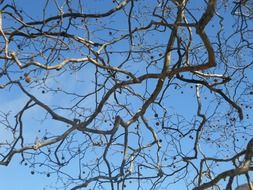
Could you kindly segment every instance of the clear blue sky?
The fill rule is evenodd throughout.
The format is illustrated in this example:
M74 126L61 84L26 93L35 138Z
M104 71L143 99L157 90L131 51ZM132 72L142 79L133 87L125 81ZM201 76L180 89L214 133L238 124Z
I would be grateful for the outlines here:
M46 190L56 185L57 175L44 167L40 170L37 166L34 170L33 166L26 162L20 163L21 159L20 155L15 155L8 167L0 166L0 189L17 190L29 189L34 190ZM172 86L165 95L167 101L166 105L171 114L180 113L185 119L175 117L169 122L164 125L180 122L183 127L188 128L189 123L193 121L196 116L196 106L195 85L172 85ZM67 127L62 128L61 124L57 122L51 122L50 119L42 123L46 116L45 112L35 107L24 116L25 130L25 136L30 143L34 142L37 136L40 136L53 128L52 134L61 134ZM64 88L80 94L84 91L92 91L93 86L88 81L94 80L94 67L87 66L85 72L68 73L61 75L57 81L52 78L47 80L44 87L60 88ZM17 88L13 87L5 90L0 90L1 110L13 110L9 115L14 116L17 110L20 110L24 104L28 100ZM50 105L56 105L67 106L69 101L74 101L66 95L59 95L55 93L49 93L41 94L43 88L36 87L30 90L36 97ZM25 11L31 15L41 19L42 11L45 1L41 0L24 0L20 1L15 1L18 7L22 7ZM102 10L102 12L112 6L111 1L101 0L95 0L91 3L86 0L84 12L90 10L95 11ZM215 96L207 90L203 88L202 92L203 96L203 112L210 116L216 105L206 103L214 101ZM217 40L217 25L220 20L216 18L207 26L207 33L213 43ZM156 121L153 110L160 114L162 110L158 106L154 106L148 110L147 117L155 127ZM164 33L154 36L151 32L150 37L150 45L154 42L166 44L164 41L169 33ZM112 22L110 26L127 30L126 25L127 19L121 15L118 16L119 22ZM144 62L140 62L131 68L139 75L145 73L146 66ZM229 35L230 31L231 33L233 20L225 17L224 27ZM65 170L75 175L78 176L78 164L75 163ZM214 153L215 145L208 144L201 147L203 152ZM55 8L51 0L45 17L55 15ZM182 150L187 151L193 140L184 138L182 146ZM123 56L117 55L110 60L112 65L116 65L124 59ZM9 132L4 131L0 125L0 138L2 139L11 137ZM138 110L141 101L129 98L132 102L133 110ZM184 181L174 184L168 189L183 189L184 185ZM222 102L223 107L219 107L218 112L226 111L231 108L226 103ZM100 35L107 35L109 34L105 29L94 34L100 41ZM114 50L118 50L127 49L129 43L123 42L124 46L116 46ZM80 56L80 52L70 51L65 57L71 56L76 57ZM151 138L150 133L144 131L142 135L144 136L142 140L147 141ZM148 90L151 92L155 85L155 81L149 80ZM248 134L238 133L238 137L241 141L243 136L253 136L250 129ZM94 106L94 100L90 99L84 106L90 107ZM136 183L128 183L126 189L135 189ZM253 77L251 72L246 72L249 81L253 82ZM165 153L162 155L165 159L170 154L176 154L176 150L172 150L169 154ZM231 165L215 166L221 169L231 168ZM238 146L238 150L248 142L243 140ZM152 4L157 2L153 0L147 0L147 7ZM146 86L138 87L134 90L142 92ZM164 135L160 138L165 142L169 139ZM90 160L94 160L96 155L92 155L88 154ZM231 87L229 94L237 96ZM67 116L68 112L64 110L58 112ZM213 138L220 138L219 133L214 133ZM224 69L221 65L216 71L218 73ZM250 125L250 121L245 120L243 125ZM197 17L201 15L197 8L195 12ZM224 124L228 121L218 121L217 124ZM240 183L244 182L245 178L238 178ZM245 114L252 114L251 110L246 110ZM158 71L153 66L149 71ZM194 35L196 38L195 44L199 43L199 39ZM177 61L176 54L171 61ZM52 75L57 75L57 72L52 72ZM133 138L130 144L137 140ZM247 51L245 56L250 58ZM196 2L191 5L197 7ZM219 154L226 154L225 150ZM239 89L239 95L243 89ZM98 148L98 154L102 154ZM3 21L3 23L10 24L10 23ZM231 139L227 143L234 141ZM50 177L46 176L50 172ZM236 125L240 126L239 121ZM215 125L214 122L209 125ZM236 43L235 39L232 43ZM20 77L17 74L16 78ZM70 117L75 117L71 114ZM11 121L14 122L13 117ZM64 1L62 0L59 5ZM34 175L31 174L35 171ZM82 137L77 135L81 139Z

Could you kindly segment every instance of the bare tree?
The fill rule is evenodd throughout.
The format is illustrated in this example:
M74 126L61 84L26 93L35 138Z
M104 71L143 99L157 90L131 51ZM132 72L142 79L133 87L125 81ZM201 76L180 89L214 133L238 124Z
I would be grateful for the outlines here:
M0 51L0 94L2 102L0 116L0 164L8 167L14 156L20 157L20 164L29 166L30 174L56 176L55 186L73 190L85 188L94 189L169 189L172 184L185 184L185 189L233 189L237 187L237 179L242 176L245 182L250 184L253 167L252 162L253 148L252 125L253 87L253 4L251 0L224 1L208 0L195 1L185 0L96 0L91 1L71 0L22 1L5 0L1 2L0 25L1 42Z
M241 185L234 190L250 190L251 187L251 189L253 188L248 185L252 185L252 183L250 184L246 183L248 184L245 184Z

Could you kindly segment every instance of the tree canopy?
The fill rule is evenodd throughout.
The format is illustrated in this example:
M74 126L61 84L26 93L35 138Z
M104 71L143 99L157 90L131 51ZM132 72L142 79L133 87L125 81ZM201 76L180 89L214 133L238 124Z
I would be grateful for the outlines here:
M55 180L52 188L65 189L169 189L173 187L198 190L212 189L236 189L238 182L251 184L253 167L252 163L253 151L252 111L253 101L253 1L249 0L224 1L210 0L193 1L189 0L95 0L89 1L71 0L20 1L10 0L2 0L0 16L0 97L1 101L0 114L0 165L8 167L16 156L32 175L45 175Z

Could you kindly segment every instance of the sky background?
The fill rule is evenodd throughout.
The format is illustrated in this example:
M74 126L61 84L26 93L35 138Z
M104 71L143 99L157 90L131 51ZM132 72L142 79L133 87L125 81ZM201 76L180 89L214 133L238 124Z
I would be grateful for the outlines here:
M32 175L34 168L30 165L25 165L26 162L20 163L21 158L20 155L16 155L10 163L8 167L0 166L0 188L14 190L30 189L39 190L46 190L55 185L55 181L57 180L57 176L53 174L48 177L47 176L50 170L47 171L43 170L42 175L36 173ZM172 112L177 112L184 116L185 118L190 120L195 113L196 108L195 85L193 84L190 86L183 86L177 89L171 89L165 97L170 101L168 104ZM88 91L92 90L92 85L84 81L94 80L94 67L86 67L85 74L80 73L82 72L64 74L59 77L57 82L49 78L44 85L56 88L60 88L64 87L70 91L74 91L76 89L84 89ZM37 136L41 135L37 126L44 126L43 133L53 126L55 134L61 134L67 127L61 129L61 124L57 122L45 121L41 125L41 121L45 118L45 113L36 107L28 111L24 121L29 124L25 128L25 132L28 142L34 142ZM26 101L28 100L27 97L23 96L19 90L14 87L0 92L1 107L0 110L20 110ZM42 87L34 88L29 91L37 97L50 105L54 105L55 101L59 105L66 106L71 99L61 98L65 96L52 93L48 93L42 94L43 86ZM40 7L43 7L45 1L23 0L21 1L14 1L17 3L17 7L21 5L25 5L25 12L40 18ZM87 2L87 10L106 10L113 4L109 3L100 3L105 1L96 0L91 4ZM219 22L215 18L206 29L210 39L216 39L216 29L215 25ZM205 102L210 102L214 99L212 94L207 92L203 88L203 93L207 94L203 102L203 110L207 111L212 108L212 105L206 106ZM227 18L223 25L229 33L232 28L232 23L236 21ZM121 16L118 18L122 21L112 23L112 26L124 27L124 24L127 20ZM174 185L171 185L169 189L183 189L184 185L185 185L183 181ZM116 64L124 59L119 56L115 56L113 60L111 60L112 64ZM0 138L8 138L9 133L0 129ZM135 69L141 73L145 69L143 64L138 64ZM162 42L165 36L153 36L152 40L157 40L158 42ZM139 102L133 98L133 109L138 109ZM208 148L202 151L213 152L213 146L204 146ZM69 55L75 57L80 56L79 52L70 52ZM47 16L54 15L53 9L48 8ZM94 36L104 35L106 31L98 31ZM77 175L76 169L78 167L68 168L67 170L72 171ZM75 83L69 79L74 76L75 80L83 81L79 83ZM135 184L127 184L127 189L131 189L135 187ZM244 73L249 76L249 80L253 81L252 73ZM152 89L155 85L155 83L151 81L148 88ZM87 106L92 106L93 104L92 100L87 102ZM154 119L153 112L149 112L150 119ZM188 139L184 141L185 145L192 141ZM222 170L231 167L229 166L223 165ZM67 114L63 109L58 113ZM244 179L239 178L239 183L243 183ZM240 145L244 146L247 142L243 141ZM187 150L188 146L184 146L181 148ZM144 90L140 87L137 87L136 90ZM147 3L152 3L155 1L148 0ZM196 9L195 15L200 15ZM221 109L230 109L225 106ZM159 108L154 107L155 110L159 110ZM192 6L197 6L193 2ZM53 75L58 75L56 71ZM15 112L10 113L15 115ZM187 125L186 120L184 125ZM248 123L245 120L245 125ZM195 41L198 43L199 39ZM220 121L221 123L226 121ZM94 159L92 156L90 159ZM49 7L51 6L49 2ZM245 56L250 56L246 54Z

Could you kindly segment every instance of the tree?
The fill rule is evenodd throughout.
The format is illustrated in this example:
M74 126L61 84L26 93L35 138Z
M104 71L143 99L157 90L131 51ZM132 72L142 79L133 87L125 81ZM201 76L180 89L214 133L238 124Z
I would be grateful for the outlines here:
M65 189L129 189L169 189L171 184L185 184L185 188L199 190L211 188L216 189L235 189L239 178L250 184L253 167L252 163L253 141L252 135L253 65L252 57L253 51L253 6L252 1L222 1L210 0L206 1L172 0L116 0L72 1L68 0L24 1L7 0L1 2L0 26L1 40L0 92L3 103L1 110L0 164L8 167L14 157L20 157L20 164L30 166L32 173L58 177L55 185Z

